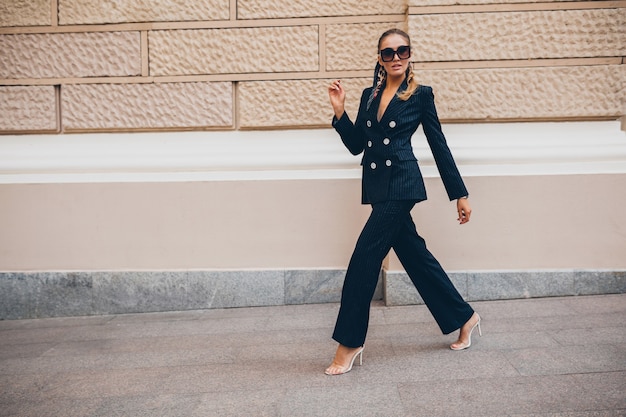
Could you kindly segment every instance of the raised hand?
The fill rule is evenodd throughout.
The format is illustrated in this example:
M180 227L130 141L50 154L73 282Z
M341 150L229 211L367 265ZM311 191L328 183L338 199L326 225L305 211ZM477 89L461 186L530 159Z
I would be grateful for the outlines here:
M343 115L345 108L344 108L346 93L342 85L340 80L334 80L328 88L329 98L335 114L336 118L339 119Z

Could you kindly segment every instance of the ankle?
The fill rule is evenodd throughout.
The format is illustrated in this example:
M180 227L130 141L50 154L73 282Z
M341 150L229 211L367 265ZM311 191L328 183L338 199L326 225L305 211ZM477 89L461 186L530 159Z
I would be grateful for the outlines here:
M358 349L359 348L352 348L339 344L337 348L335 357L337 358L339 357L343 357L341 358L348 356L352 353Z

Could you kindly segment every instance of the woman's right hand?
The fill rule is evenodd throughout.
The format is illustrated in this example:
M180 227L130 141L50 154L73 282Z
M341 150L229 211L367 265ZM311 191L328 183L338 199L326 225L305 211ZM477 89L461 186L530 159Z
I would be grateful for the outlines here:
M344 112L344 105L345 101L346 93L341 84L341 80L334 80L331 84L328 89L330 101L337 119L340 119Z

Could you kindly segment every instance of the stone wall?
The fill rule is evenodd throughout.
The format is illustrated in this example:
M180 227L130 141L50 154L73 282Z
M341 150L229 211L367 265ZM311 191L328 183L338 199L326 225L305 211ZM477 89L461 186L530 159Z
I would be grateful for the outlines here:
M180 0L126 0L0 0L0 134L157 130L212 130L308 128L327 126L331 115L325 88L330 79L342 78L349 90L348 112L354 114L361 89L370 83L378 35L389 27L404 27L412 37L414 66L421 82L435 87L440 117L445 121L612 120L624 115L626 35L626 3L622 1L555 1L535 2L508 0L362 0L332 1L204 0L191 2Z
M626 182L626 146L623 120L626 92L626 1L492 0L124 0L0 0L0 319L338 301L345 268L369 208L360 204L360 158L347 153L330 124L332 113L327 94L329 80L340 78L348 92L347 113L355 115L361 90L372 82L378 36L391 27L405 28L413 38L413 66L420 82L433 86L441 119L447 140L470 191L474 213L470 225L457 228L454 203L449 202L422 131L412 139L430 198L412 210L422 236L468 300L626 292L623 212ZM398 259L392 252L385 260L376 297L392 305L422 302L411 289Z

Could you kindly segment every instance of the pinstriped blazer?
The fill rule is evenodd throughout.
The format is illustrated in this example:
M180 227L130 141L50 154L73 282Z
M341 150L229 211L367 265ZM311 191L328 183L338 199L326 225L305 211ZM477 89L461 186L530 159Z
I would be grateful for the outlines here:
M406 200L421 201L427 199L424 181L411 145L411 138L421 123L449 198L452 200L469 195L448 146L437 115L432 88L427 86L419 86L415 93L406 101L393 97L379 122L377 116L381 93L372 103L368 111L366 104L373 87L363 90L358 113L354 124L345 112L340 119L333 117L332 125L339 134L346 148L354 155L363 154L361 162L363 172L362 179L362 204L372 204L389 200ZM407 87L406 81L398 91L404 91Z

